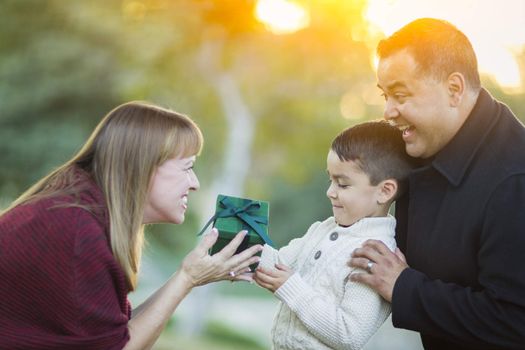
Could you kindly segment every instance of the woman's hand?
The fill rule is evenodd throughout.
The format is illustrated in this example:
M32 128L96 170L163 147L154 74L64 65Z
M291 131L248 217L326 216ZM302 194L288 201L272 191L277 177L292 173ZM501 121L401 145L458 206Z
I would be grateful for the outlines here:
M290 267L280 264L275 264L275 270L270 270L259 267L257 269L254 278L257 284L264 288L265 288L274 293L278 289L283 285L294 272Z
M247 232L243 231L239 232L232 241L219 252L210 257L208 251L215 243L218 237L218 231L214 228L210 233L206 235L193 251L192 251L184 258L180 272L182 278L185 278L190 288L221 280L251 280L251 276L245 275L246 272L250 272L249 265L259 262L259 256L253 256L264 248L260 245L256 245L249 248L238 254L234 254L244 238Z
M210 234L206 235L193 251L192 251L183 259L182 266L166 283L141 305L133 310L133 314L128 326L130 333L130 340L126 345L125 350L150 349L174 311L187 294L191 291L193 287L224 279L239 280L247 279L252 277L241 274L249 269L249 265L259 261L259 256L252 256L263 249L260 245L254 246L236 255L233 255L247 233L242 231L225 247L215 255L211 256L207 253L217 240L218 232L214 229ZM232 271L234 276L230 275Z

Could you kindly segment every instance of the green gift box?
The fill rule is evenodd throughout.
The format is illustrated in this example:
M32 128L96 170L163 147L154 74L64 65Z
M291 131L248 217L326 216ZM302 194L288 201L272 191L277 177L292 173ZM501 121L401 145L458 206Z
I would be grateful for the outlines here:
M211 218L199 234L202 234L209 225L213 222L213 226L218 230L219 234L217 241L210 250L210 254L212 255L222 250L242 229L248 232L235 253L236 254L256 244L268 244L274 246L268 235L269 211L269 203L264 201L228 196L219 194L217 198L215 215ZM258 266L256 264L250 266L253 270Z

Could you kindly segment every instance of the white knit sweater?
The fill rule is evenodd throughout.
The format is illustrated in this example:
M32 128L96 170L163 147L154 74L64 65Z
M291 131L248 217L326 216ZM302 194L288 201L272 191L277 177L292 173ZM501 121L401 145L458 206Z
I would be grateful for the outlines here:
M279 262L292 268L296 272L274 293L281 301L272 330L272 349L278 350L335 349L361 349L387 318L391 311L390 304L368 286L350 281L348 277L355 269L349 267L347 263L354 249L359 247L368 239L377 239L383 241L390 249L395 250L394 230L396 221L392 216L384 217L365 218L348 227L337 226L333 216L322 222L315 222L303 237L292 240L288 245L277 251L266 244L261 257L260 266L267 268L274 268L275 263Z

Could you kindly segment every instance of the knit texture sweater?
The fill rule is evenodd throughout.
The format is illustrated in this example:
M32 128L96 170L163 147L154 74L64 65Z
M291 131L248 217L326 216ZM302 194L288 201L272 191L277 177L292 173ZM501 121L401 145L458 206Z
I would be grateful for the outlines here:
M361 349L383 323L390 313L390 304L368 286L350 281L348 275L354 272L365 272L359 269L351 268L347 264L353 250L359 247L368 239L377 239L383 241L390 249L395 250L395 220L392 216L384 217L365 218L348 227L337 226L333 216L322 222L315 222L303 237L292 240L288 245L278 251L265 244L261 259L260 266L267 268L274 268L275 263L281 263L292 268L295 273L274 293L281 302L272 329L272 348L277 350L338 349Z
M122 349L129 338L127 325L130 315L130 306L127 300L128 290L123 272L113 256L109 242L108 217L102 193L86 174L79 171L80 185L83 189L77 198L66 196L45 199L16 207L0 217L0 349L65 349L69 350L92 349ZM64 207L63 203L77 203L93 208L89 211L78 207Z

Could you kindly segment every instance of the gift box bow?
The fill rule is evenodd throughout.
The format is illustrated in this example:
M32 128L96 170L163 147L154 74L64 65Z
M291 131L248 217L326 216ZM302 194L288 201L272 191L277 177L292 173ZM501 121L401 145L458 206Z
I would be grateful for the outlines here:
M202 235L209 225L217 219L219 218L236 217L245 223L258 234L265 243L273 246L273 242L263 229L259 224L268 225L268 218L266 217L256 215L256 212L262 205L257 201L246 199L247 203L240 207L234 204L229 197L224 197L219 202L220 207L224 208L216 213L206 224L203 229L199 232L198 236Z

